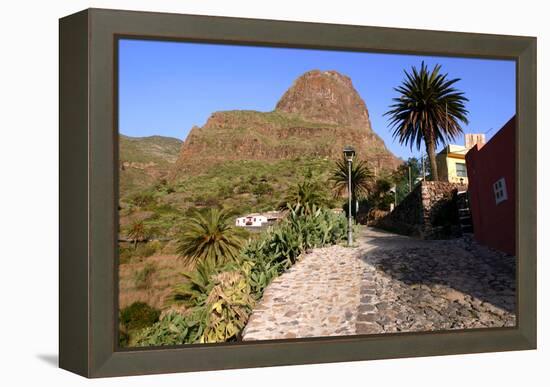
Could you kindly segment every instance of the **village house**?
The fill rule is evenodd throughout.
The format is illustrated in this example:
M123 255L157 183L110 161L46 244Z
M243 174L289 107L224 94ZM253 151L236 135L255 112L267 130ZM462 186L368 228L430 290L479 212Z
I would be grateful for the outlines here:
M260 227L268 222L267 217L264 216L258 213L256 214L250 214L243 217L240 217L236 219L236 221L235 225L241 227Z
M515 136L516 120L515 115L493 136L489 142L483 145L476 144L466 155L466 162L468 167L470 208L472 216L475 239L480 243L511 255L515 255L516 242L515 223L516 206L515 195L515 186L516 182L515 169L516 154L515 149Z
M466 147L464 146L452 144L448 144L441 152L437 154L436 159L439 176L439 180L453 183L468 184L468 177L466 167L465 155L467 151Z
M468 185L468 180L467 165L465 157L467 152L473 147L477 145L482 146L485 142L485 134L480 134L469 133L465 135L465 146L453 144L448 144L442 151L437 154L436 159L439 175L439 180L454 183Z
M278 211L270 211L263 213L253 213L242 217L238 217L235 222L235 225L239 227L261 227L267 224L272 224L280 220L284 216L282 212Z

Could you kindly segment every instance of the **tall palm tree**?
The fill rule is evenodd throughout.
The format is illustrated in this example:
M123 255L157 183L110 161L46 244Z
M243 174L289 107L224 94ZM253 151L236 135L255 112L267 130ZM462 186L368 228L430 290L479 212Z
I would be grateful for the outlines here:
M177 247L177 253L183 258L186 263L200 263L208 265L212 267L221 264L234 260L238 257L241 248L244 244L245 240L242 230L238 229L230 224L230 214L226 211L213 208L203 213L197 211L189 217L183 225Z
M354 202L359 198L367 196L371 189L373 179L373 175L367 164L363 161L358 161L352 164L351 175L351 185L352 201ZM349 174L348 162L344 157L341 160L337 161L330 180L333 182L335 196L342 196L347 192L348 188Z
M420 70L413 66L411 74L405 70L406 78L401 85L393 89L401 95L393 99L393 103L385 114L390 116L390 125L393 129L393 135L401 143L409 144L412 150L413 145L420 149L422 140L424 141L430 164L433 180L438 180L438 175L435 152L439 142L452 141L463 131L460 123L468 124L467 113L464 103L468 101L462 92L452 86L461 79L448 79L446 74L440 74L441 65L436 65L430 73L423 61Z

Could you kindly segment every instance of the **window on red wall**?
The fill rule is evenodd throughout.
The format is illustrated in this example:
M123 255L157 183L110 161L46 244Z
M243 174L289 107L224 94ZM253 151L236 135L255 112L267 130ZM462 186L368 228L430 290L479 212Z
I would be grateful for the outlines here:
M493 189L495 197L495 201L497 205L498 204L508 199L505 178L503 177L496 181L493 185Z

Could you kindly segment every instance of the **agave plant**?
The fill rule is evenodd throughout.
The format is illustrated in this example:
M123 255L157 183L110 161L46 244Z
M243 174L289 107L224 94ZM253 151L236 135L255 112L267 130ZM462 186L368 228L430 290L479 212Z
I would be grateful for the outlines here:
M224 271L212 277L214 286L210 292L206 301L206 309L209 313L201 340L203 343L232 341L239 338L240 334L246 323L254 305L255 301L251 293L250 285L245 274L241 269Z
M242 231L230 224L230 215L227 211L214 208L204 213L196 211L189 217L182 227L182 231L179 238L177 248L177 253L189 264L203 263L212 267L234 260L239 256L241 249L245 242L245 238Z

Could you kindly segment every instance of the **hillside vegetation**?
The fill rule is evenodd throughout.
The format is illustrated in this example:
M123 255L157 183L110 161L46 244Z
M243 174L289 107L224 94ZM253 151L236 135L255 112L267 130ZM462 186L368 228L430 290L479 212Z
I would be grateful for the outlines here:
M125 197L128 194L150 186L156 181L167 176L178 156L182 144L181 140L175 138L159 136L141 137L131 137L120 134L119 139L119 188L121 197Z
M135 219L143 221L149 231L150 236L170 238L178 234L178 224L194 209L218 207L230 209L235 216L255 212L274 210L285 204L285 198L296 184L307 179L317 186L318 193L326 197L330 207L340 207L342 200L333 198L328 180L335 161L327 158L306 157L306 158L268 162L249 160L234 160L212 168L201 174L187 176L175 182L162 182L124 198L121 202L121 234L125 235Z

